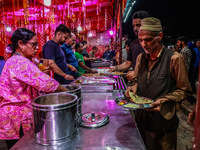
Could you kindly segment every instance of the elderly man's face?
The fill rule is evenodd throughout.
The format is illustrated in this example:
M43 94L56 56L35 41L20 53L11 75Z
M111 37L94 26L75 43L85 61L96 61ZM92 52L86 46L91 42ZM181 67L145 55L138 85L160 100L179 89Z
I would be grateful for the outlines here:
M76 41L76 37L73 35L72 35L67 38L66 43L72 47L74 45Z
M160 44L159 42L162 38L162 36L161 31L157 37L154 32L150 31L145 31L141 30L138 35L138 38L141 45L147 54L150 54L155 51Z
M133 19L132 22L133 29L136 36L138 36L140 25L141 27L141 19L139 18L135 18L137 19Z

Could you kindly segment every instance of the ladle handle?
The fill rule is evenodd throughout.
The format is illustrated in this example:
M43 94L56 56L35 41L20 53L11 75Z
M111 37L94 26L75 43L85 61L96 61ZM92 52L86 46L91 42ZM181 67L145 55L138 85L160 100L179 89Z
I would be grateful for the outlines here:
M95 114L93 113L91 113L91 121L94 122L95 120Z

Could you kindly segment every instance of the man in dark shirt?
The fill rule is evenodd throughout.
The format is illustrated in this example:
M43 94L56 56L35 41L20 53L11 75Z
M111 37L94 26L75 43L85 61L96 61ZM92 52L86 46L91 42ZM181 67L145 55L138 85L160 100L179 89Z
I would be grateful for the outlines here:
M105 46L105 52L103 54L102 58L105 58L107 60L111 60L112 59L112 55L110 49L109 51L109 46L107 46L109 45Z
M87 49L88 45L87 47L87 42L86 41L82 41L83 47L83 52L81 53L83 56L84 62L85 60L85 65L90 68L91 68L91 60L97 60L94 58L89 58L89 53L88 55Z
M132 71L129 71L127 75L127 78L131 80L132 78L133 72L134 71L136 63L136 59L139 54L144 52L144 51L138 40L139 39L137 39L133 41L130 45L129 53L128 54L127 61L111 69L111 71L117 71L126 70L130 68L132 65ZM133 29L136 37L137 36L138 36L139 29L141 25L141 20L144 18L148 17L150 15L145 11L137 11L139 12L135 12L132 17L132 21Z
M58 67L65 73L67 73L68 69L68 68L65 57L64 53L60 47L59 44L64 44L66 40L71 32L69 28L62 24L58 26L55 31L55 35L54 35L53 39L48 41L44 44L42 52L43 52L43 57L46 59L50 59L54 60ZM66 77L65 78L57 74L54 74L54 78L61 84L67 84L67 81L64 79L68 78ZM68 76L69 80L73 80L74 79L73 76L64 74L66 75L65 76Z
M180 54L172 50L168 49L160 43L163 37L162 26L160 20L156 18L150 17L146 17L141 22L141 26L139 30L138 38L140 43L146 52L138 55L137 60L137 64L134 71L134 81L131 87L127 88L125 95L133 98L135 94L142 97L147 97L154 100L151 104L151 109L139 109L135 111L135 119L138 128L144 141L147 150L176 150L177 140L177 130L179 122L177 117L176 112L179 108L180 102L187 98L187 96L191 94L191 89L188 78L187 70L186 66L184 62L184 57Z
M72 50L72 46L75 44L76 38L75 34L71 33L66 41L66 43L61 46L62 49L65 54L65 56L67 64L72 65L69 67L75 67L77 71L78 67L78 62L75 56L73 51ZM68 72L67 73L71 75L75 78L79 77L78 76L77 72L75 71L68 70Z

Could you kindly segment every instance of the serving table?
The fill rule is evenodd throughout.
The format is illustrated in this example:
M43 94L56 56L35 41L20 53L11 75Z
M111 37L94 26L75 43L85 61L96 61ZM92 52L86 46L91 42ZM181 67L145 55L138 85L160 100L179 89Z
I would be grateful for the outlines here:
M106 113L109 117L109 122L105 125L101 127L97 128L89 128L79 127L79 133L77 137L68 142L59 145L53 146L46 146L40 145L35 143L34 138L33 130L31 130L20 139L10 150L146 150L145 146L134 121L129 110L124 109L115 103L115 99L123 95L122 91L115 92L108 90L103 90L103 92L88 92L85 89L82 93L83 102L82 107L82 113L91 112L101 112ZM113 87L112 83L109 85ZM105 84L101 85L106 87Z
M95 61L91 61L91 68L105 67L110 67L110 64L111 66L113 62L108 60L103 60L105 61L101 60L97 60Z

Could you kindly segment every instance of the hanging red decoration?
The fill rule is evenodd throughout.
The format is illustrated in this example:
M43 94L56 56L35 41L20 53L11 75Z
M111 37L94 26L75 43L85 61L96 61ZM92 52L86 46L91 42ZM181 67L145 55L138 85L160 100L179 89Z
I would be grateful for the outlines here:
M107 30L107 18L108 20L107 12L107 8L105 6L105 30Z

